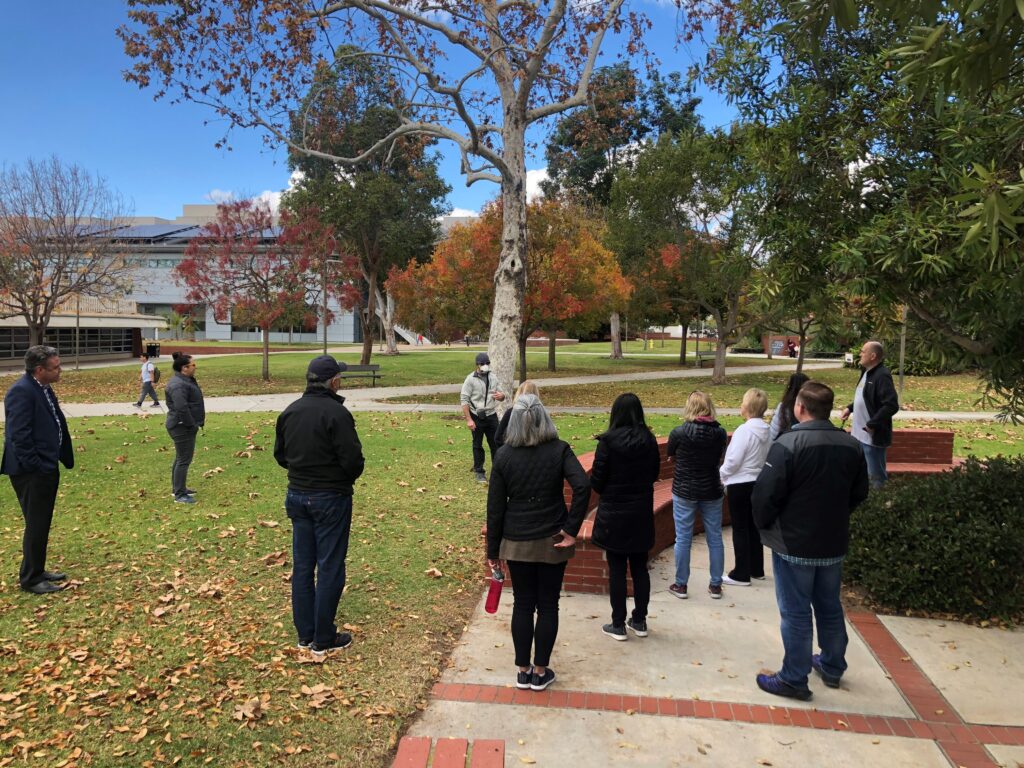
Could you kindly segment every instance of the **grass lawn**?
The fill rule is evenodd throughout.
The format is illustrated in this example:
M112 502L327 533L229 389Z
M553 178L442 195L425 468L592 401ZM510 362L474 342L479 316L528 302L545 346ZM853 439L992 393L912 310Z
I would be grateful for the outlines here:
M101 766L167 764L235 766L328 764L386 766L406 722L420 709L483 590L479 531L484 519L485 489L472 482L468 433L458 417L443 415L367 413L357 416L368 468L357 485L346 589L338 619L356 638L353 646L322 664L307 663L295 649L289 602L290 527L281 507L286 478L271 456L274 414L214 414L200 439L190 478L201 502L193 507L170 502L168 471L173 453L160 417L73 419L77 468L64 473L50 544L50 566L69 572L72 588L48 598L21 593L16 582L22 527L9 483L0 480L0 501L8 512L0 532L0 652L4 673L0 683L0 753L41 765L60 765L64 761ZM959 424L956 452L1019 452L1023 428ZM556 417L561 435L581 454L594 448L594 436L607 426L606 415ZM650 419L657 434L665 435L680 419L661 415ZM739 419L724 418L724 425L734 429Z
M260 394L301 391L305 385L305 369L315 351L273 354L270 358L271 381L261 381L262 356L244 354L216 357L197 356L197 377L206 396L229 396L235 394ZM374 355L371 362L380 364L385 386L460 383L473 368L475 355L483 348L454 348L448 349L406 351L397 356ZM139 395L138 364L133 361L124 365L76 371L66 364L57 392L63 402L95 402L132 401ZM560 355L558 373L541 372L546 365L546 349L528 351L529 364L534 366L532 375L559 376L638 372L675 369L676 363L673 357L639 356L622 360L611 360L602 355L577 353ZM158 393L172 374L171 360L168 354L155 361L163 374ZM352 379L344 388L369 387L367 379ZM339 359L354 364L359 360L358 352L337 355ZM0 397L13 379L0 376Z
M710 393L717 406L738 408L744 393L749 387L761 387L769 396L769 407L773 408L783 394L790 372L769 370L760 373L728 376L725 385L712 386L709 380L669 380L581 384L547 388L542 393L542 399L548 406L596 406L609 408L616 397L623 392L631 391L638 395L646 407L683 407L687 396L694 389L700 388ZM932 377L906 377L901 406L904 411L950 410L969 411L995 409L991 406L978 405L982 382L972 374ZM826 383L836 391L837 407L852 399L857 380L856 372L849 369L829 369L810 372L814 379ZM395 402L415 402L456 405L458 401L457 395L436 395L394 398Z

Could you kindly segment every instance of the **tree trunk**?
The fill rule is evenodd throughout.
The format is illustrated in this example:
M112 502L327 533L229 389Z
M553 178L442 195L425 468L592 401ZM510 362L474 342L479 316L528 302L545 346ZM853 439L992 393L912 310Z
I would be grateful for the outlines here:
M499 263L494 277L495 291L494 304L490 329L488 350L497 388L506 393L514 391L512 387L515 369L515 352L521 335L523 303L526 283L526 177L523 133L509 123L522 122L523 117L506 114L505 155L507 170L501 182L501 197L503 208L502 245ZM520 348L520 374L525 378L525 339Z
M554 331L549 332L548 345L548 365L547 370L550 372L556 372L556 349L557 345L556 332Z
M366 365L370 364L373 348L373 322L375 318L376 310L377 278L375 273L364 274L368 286L367 305L363 323L364 337L360 360L360 365Z
M386 291L382 297L379 291L376 298L378 307L377 314L383 327L386 346L385 355L399 355L395 330L396 307L394 297L390 291Z
M610 359L623 359L622 347L620 331L620 316L618 312L615 312L610 315L611 339L611 352Z
M269 327L262 327L262 366L261 377L263 381L270 381L269 366Z
M519 357L519 381L521 382L526 380L528 374L527 371L527 363L526 352L527 346L525 337L517 342ZM507 390L501 390L504 391L513 391L511 387Z
M711 380L712 384L719 385L725 383L726 353L726 339L731 329L731 321L732 319L730 311L730 323L723 323L720 311L714 311L713 315L715 322L715 326L718 332L718 339L717 339L714 369Z
M29 342L30 346L42 345L43 343L46 327L46 325L42 323L33 323L29 322Z
M684 325L682 328L682 333L679 356L679 363L680 367L684 367L687 362L688 325Z
M806 340L806 329L801 322L799 330L799 352L797 358L797 365L796 372L802 372L805 358Z

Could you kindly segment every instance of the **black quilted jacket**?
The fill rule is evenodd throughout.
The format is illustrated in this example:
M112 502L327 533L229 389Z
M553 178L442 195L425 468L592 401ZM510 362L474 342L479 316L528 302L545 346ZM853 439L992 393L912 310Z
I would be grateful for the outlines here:
M591 472L592 488L601 495L594 521L592 540L594 544L609 551L629 553L647 551L654 545L655 535L653 512L653 484L658 478L661 462L661 457L656 438L646 426L617 428L600 436Z
M689 500L712 500L724 496L719 474L719 467L726 447L727 437L725 430L715 421L685 421L670 433L667 446L667 454L674 462L673 495Z
M590 492L590 482L568 443L557 439L534 447L513 447L506 445L499 449L493 460L487 503L487 558L498 559L502 537L514 541L527 541L553 536L563 530L570 535L576 536L586 515ZM565 480L572 489L571 507L567 512L563 491Z

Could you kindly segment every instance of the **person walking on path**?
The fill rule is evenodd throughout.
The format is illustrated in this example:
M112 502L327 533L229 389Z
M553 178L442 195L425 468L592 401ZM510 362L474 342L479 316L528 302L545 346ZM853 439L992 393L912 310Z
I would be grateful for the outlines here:
M487 481L484 465L485 455L482 442L486 436L493 466L496 448L495 438L499 424L497 414L497 403L504 400L504 394L497 389L490 375L490 361L487 353L482 352L477 354L475 359L476 369L465 378L460 395L460 401L465 422L472 434L473 471L477 481L483 483Z
M512 412L512 408L507 408L499 423L497 431L495 435L495 444L498 449L504 445L505 437ZM514 394L513 403L523 394L531 394L539 397L539 391L536 383L532 380L527 379L521 383Z
M811 381L802 386L795 407L798 424L772 444L752 494L753 516L763 541L772 551L772 561L784 653L782 667L776 673L756 675L756 683L764 692L805 701L813 697L807 681L813 668L828 687L837 688L847 667L845 656L848 640L840 594L843 561L848 550L850 512L868 496L868 477L862 444L828 421L834 402L833 390L823 384ZM812 612L821 654L813 654Z
M192 356L181 352L174 352L172 367L175 373L165 387L166 416L165 425L174 445L175 455L171 470L171 485L175 503L194 504L196 491L188 487L187 483L189 467L193 459L198 431L205 425L205 406L202 391L195 378L196 364Z
M723 583L734 586L750 586L752 578L761 579L765 578L763 549L759 534L753 522L751 506L751 494L756 480L762 469L770 445L769 428L763 418L767 405L767 395L762 389L751 388L743 396L740 413L745 421L734 431L718 474L727 492L733 535L734 569L723 577Z
M641 402L634 393L626 393L619 396L612 405L608 430L599 436L591 473L591 486L600 496L593 527L592 542L605 551L609 574L609 593L611 605L611 623L602 627L603 633L620 642L628 639L627 628L639 637L648 636L647 618L650 590L647 556L655 541L653 510L653 486L660 474L661 455L656 438L646 424ZM627 564L633 585L634 607L631 617L627 621Z
M859 360L862 370L855 392L854 400L843 411L841 417L844 422L852 413L852 435L862 444L867 464L871 487L880 488L887 480L886 455L887 447L892 444L892 416L899 411L899 399L891 374L883 363L884 355L883 345L876 341L868 341L862 347Z
M771 441L775 440L782 434L788 431L796 422L794 414L794 406L797 395L802 385L810 379L805 373L792 373L789 378L786 389L780 402L775 409L769 428L769 436Z
M19 576L20 589L37 594L52 593L63 589L58 583L66 580L66 574L46 570L48 541L60 479L58 462L70 470L74 465L74 455L67 423L52 387L61 377L61 362L57 349L37 344L29 348L25 356L25 374L10 387L4 398L6 418L3 456L0 460L0 473L8 475L24 516L23 555Z
M575 552L575 538L586 515L591 483L568 443L558 439L558 433L541 401L535 395L523 395L514 403L505 444L495 458L488 493L486 539L488 565L493 569L500 567L500 560L506 561L513 585L513 604L511 627L517 670L516 685L519 689L545 690L556 678L549 664L557 636L559 596L567 562ZM566 481L573 492L567 511L563 490Z
M690 394L685 407L685 422L670 433L666 449L668 457L675 463L672 489L675 530L675 581L669 588L671 594L681 599L687 599L690 568L690 555L695 519L698 511L702 518L710 559L710 580L708 591L713 599L721 599L724 564L724 547L722 535L722 506L723 492L718 470L726 445L727 435L716 419L711 397L699 390Z
M338 631L335 623L338 606L346 581L346 561L352 518L354 482L362 475L365 464L354 420L338 391L341 381L340 374L348 367L328 355L320 355L309 363L306 376L307 386L303 395L287 407L277 419L274 456L279 465L287 469L288 485L285 501L286 513L292 522L293 568L291 592L293 620L298 636L298 647L319 657L352 644L352 634Z
M144 353L140 356L141 363L140 378L141 384L141 388L139 396L134 407L141 408L143 403L147 396L151 397L153 402L151 407L159 407L160 403L155 390L154 374L155 366L150 360L148 355Z

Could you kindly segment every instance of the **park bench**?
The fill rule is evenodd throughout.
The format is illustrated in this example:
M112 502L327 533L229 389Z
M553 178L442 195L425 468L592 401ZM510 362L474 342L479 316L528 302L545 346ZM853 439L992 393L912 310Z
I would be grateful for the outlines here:
M704 360L710 360L713 364L717 353L711 349L711 351L699 350L694 353L696 367L703 368Z
M357 364L349 364L344 372L340 374L341 378L347 379L352 378L371 378L372 382L372 386L376 386L377 379L384 375L379 373L380 364L374 364L361 365Z

